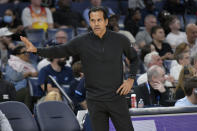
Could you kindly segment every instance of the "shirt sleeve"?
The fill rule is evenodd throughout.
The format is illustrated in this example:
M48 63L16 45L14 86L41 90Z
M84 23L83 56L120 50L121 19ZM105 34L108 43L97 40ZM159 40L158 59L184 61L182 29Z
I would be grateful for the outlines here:
M38 85L40 85L40 86L45 83L45 82L47 75L45 68L42 68L39 73L38 76Z
M125 56L129 59L130 63L130 67L129 78L135 79L138 68L139 61L138 56L136 51L132 46L129 40L129 39L124 36L123 43L122 41L123 45L122 43L123 47L123 49Z
M32 19L29 7L26 7L22 12L22 22L24 27L31 26L32 24Z
M47 23L52 24L53 24L53 19L51 11L50 12L49 8L45 8L47 15Z
M61 58L77 55L80 53L80 46L84 40L80 39L82 38L76 37L75 38L66 43L62 45L53 46L53 47L38 48L37 50L37 54L40 56L50 58Z
M80 80L80 82L77 87L75 91L75 97L78 103L79 101L79 103L85 100L86 96L85 91L85 86L84 88L85 83L85 79L84 78Z

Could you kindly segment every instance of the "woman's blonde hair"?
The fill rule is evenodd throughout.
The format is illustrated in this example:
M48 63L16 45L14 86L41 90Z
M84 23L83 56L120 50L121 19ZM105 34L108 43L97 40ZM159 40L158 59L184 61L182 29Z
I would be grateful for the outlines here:
M56 91L50 91L46 96L44 100L45 101L62 101L62 99L60 93Z
M194 74L193 70L191 66L187 66L183 67L180 73L177 86L176 85L176 89L177 91L180 87L184 92L184 81L189 78L193 76L194 76Z

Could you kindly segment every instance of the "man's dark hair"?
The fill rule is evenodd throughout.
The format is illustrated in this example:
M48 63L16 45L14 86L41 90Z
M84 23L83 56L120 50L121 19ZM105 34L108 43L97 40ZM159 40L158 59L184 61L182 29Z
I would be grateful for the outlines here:
M151 33L151 38L153 35L154 34L156 33L158 29L163 29L161 26L157 25L153 27L152 26Z
M193 88L197 88L197 77L192 77L185 80L184 88L184 91L186 96L191 96L192 94Z
M19 45L15 47L11 52L12 55L19 55L23 52L20 51L24 48L25 48L25 45Z
M108 19L108 17L106 8L103 7L103 6L99 6L97 7L93 7L90 9L88 15L90 20L90 13L99 11L103 12L103 15L104 19Z

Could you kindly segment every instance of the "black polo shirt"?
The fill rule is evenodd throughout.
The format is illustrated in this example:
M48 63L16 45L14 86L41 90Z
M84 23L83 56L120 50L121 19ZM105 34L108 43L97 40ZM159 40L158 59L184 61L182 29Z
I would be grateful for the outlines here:
M138 59L137 54L135 50L131 45L129 41L124 35L110 31L107 31L101 39L92 32L79 36L73 39L67 43L63 45L59 45L55 47L45 48L38 48L38 52L37 52L40 56L53 58L58 57L63 57L73 55L80 55L81 59L86 80L85 79L87 94L87 98L97 100L111 100L117 97L116 90L119 88L123 81L123 71L122 56L123 54L129 59L131 64L130 71L130 77L134 79L138 68Z

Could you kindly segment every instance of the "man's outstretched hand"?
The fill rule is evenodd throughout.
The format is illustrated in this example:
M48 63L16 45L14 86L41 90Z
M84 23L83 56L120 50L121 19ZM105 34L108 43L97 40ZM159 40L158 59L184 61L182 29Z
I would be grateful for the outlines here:
M20 36L21 41L23 41L26 47L26 51L29 52L31 52L36 53L37 51L37 49L26 37Z

